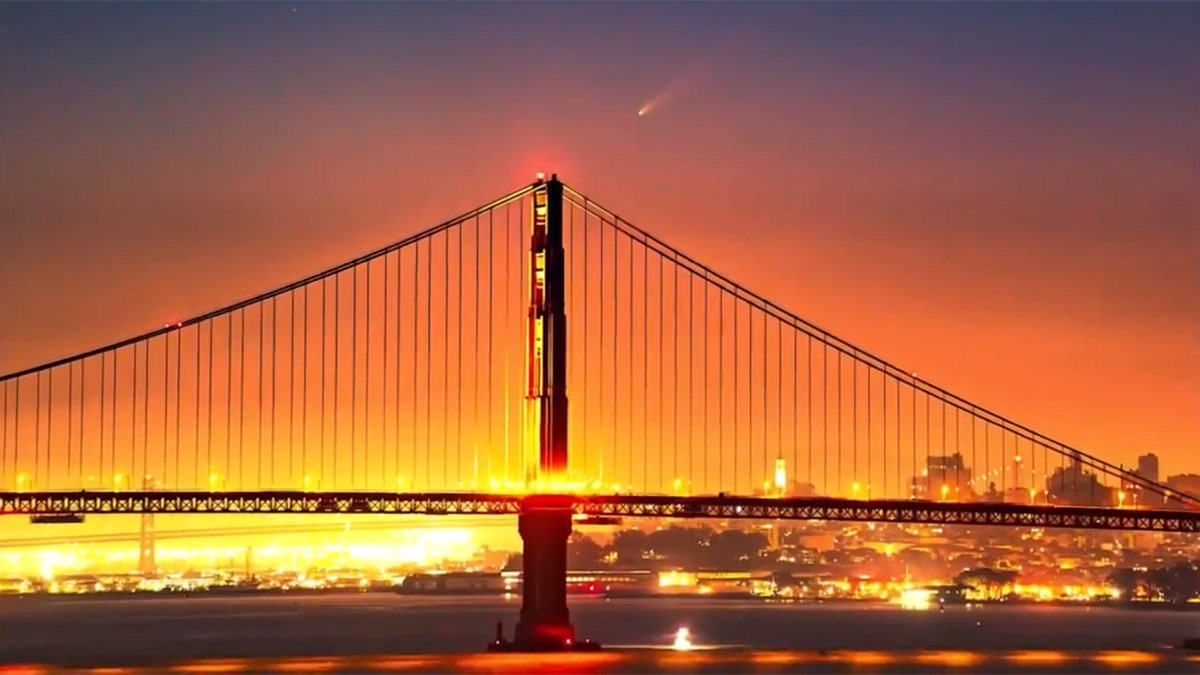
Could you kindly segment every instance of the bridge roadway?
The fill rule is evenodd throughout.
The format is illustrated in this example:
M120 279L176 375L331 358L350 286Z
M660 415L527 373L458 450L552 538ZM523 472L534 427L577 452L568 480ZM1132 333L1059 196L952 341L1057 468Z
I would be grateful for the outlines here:
M162 514L403 514L441 516L517 515L525 511L547 508L569 508L576 514L592 517L825 521L889 522L921 524L980 525L1172 532L1200 532L1200 510L1152 509L1037 505L985 502L942 502L907 500L859 500L827 497L787 498L733 496L679 496L636 494L544 494L532 495L455 492L424 493L264 491L184 492L150 491L94 492L65 491L61 492L0 492L0 515L125 514L153 513Z

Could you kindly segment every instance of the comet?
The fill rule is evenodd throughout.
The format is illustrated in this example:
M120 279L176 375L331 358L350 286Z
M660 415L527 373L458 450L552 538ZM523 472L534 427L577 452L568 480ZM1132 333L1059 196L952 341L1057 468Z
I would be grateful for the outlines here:
M645 117L692 88L699 78L696 72L678 78L643 104L637 111L637 117Z

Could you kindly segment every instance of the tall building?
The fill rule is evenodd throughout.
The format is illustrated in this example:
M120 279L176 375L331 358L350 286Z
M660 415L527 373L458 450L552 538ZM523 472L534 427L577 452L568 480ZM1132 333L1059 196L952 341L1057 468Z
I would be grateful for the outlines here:
M948 455L927 456L926 467L921 474L912 479L912 498L951 501L970 500L974 495L972 483L973 477L969 467L965 466L964 458L959 452Z
M1137 475L1145 480L1157 483L1160 475L1159 460L1156 454L1148 453L1138 457L1137 464Z

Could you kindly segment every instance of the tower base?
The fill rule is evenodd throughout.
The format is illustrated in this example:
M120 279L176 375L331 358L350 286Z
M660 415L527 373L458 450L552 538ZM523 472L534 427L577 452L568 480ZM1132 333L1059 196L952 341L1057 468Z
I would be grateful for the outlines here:
M535 634L522 636L518 634L512 642L504 638L502 622L498 622L495 638L487 646L487 651L494 653L537 653L560 652L588 652L601 650L601 644L588 639L577 641L573 638L560 639L551 634Z
M511 643L504 638L502 624L498 624L496 636L489 644L488 651L533 652L595 650L601 646L589 640L577 641L567 605L567 543L572 530L572 513L569 502L550 496L532 496L525 499L519 519L519 530L523 541L522 603L520 618Z

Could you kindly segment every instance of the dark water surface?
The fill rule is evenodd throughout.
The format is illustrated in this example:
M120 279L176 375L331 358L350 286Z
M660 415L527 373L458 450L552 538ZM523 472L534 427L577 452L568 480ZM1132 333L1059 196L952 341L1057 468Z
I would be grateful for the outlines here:
M30 666L33 672L122 666L128 672L318 672L699 672L1095 672L1200 673L1200 658L1170 647L1189 637L1200 637L1200 613L1049 607L948 608L946 612L914 612L883 605L767 605L757 602L686 600L573 600L572 613L579 635L604 643L605 653L538 657L478 654L502 618L510 635L519 600L414 598L385 594L347 594L297 597L161 597L132 599L49 597L0 597L0 664ZM697 648L687 653L670 650L673 634L683 625L692 633Z

